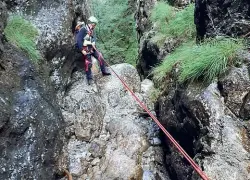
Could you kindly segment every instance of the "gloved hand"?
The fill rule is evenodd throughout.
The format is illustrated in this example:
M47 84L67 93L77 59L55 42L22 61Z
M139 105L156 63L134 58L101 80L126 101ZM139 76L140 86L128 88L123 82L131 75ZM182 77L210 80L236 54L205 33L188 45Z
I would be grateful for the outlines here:
M86 55L88 53L84 50L81 51L83 55Z

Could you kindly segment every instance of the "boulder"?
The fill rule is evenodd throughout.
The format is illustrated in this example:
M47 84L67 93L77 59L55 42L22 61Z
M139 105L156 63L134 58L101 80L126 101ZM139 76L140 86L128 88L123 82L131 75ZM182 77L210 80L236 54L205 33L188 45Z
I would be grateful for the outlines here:
M105 180L112 179L139 179L152 177L155 179L159 178L168 180L168 174L164 168L163 153L161 148L161 144L157 139L160 131L150 118L139 117L140 109L137 103L114 74L110 76L102 77L98 74L94 76L94 84L90 86L86 86L86 80L84 76L76 72L77 76L73 76L74 82L69 88L63 107L64 111L64 116L67 122L69 130L67 130L69 136L71 140L68 146L70 171L73 175L75 179L101 179ZM149 79L141 85L139 76L135 68L131 65L125 63L111 66L114 70L128 85L135 94L143 101L151 104L150 100L145 97L148 95L153 88L153 84ZM79 134L79 132L84 132L89 128L88 133L83 133ZM79 123L75 124L76 120Z

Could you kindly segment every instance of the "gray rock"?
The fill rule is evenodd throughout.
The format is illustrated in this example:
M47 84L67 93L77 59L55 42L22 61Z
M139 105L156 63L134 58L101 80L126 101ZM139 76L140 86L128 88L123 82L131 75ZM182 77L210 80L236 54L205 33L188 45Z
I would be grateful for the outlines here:
M102 121L104 117L105 111L105 106L101 102L100 96L95 91L94 87L90 87L84 83L85 80L82 76L82 79L73 84L72 84L71 88L64 98L63 109L65 109L64 113L64 118L70 123L74 124L73 126L74 130L73 134L75 134L77 138L82 140L89 141L94 138L99 136L101 131L102 125Z
M0 1L0 58L4 50L4 47L2 43L3 39L3 32L7 22L7 16L8 18L6 4L4 2ZM2 68L1 67L3 66L0 66L0 72Z
M250 2L245 0L239 1L230 0L216 1L209 1L197 0L195 6L195 22L197 31L197 35L199 39L205 37L213 37L219 35L219 36L223 35L235 37L246 35L249 31L250 26L249 19L249 12Z
M230 70L228 74L219 81L220 89L222 94L225 98L225 101L226 105L235 115L244 119L249 119L249 114L247 110L248 108L249 110L249 105L248 103L249 99L248 95L250 90L250 83L249 74L248 70L246 66L241 67L243 68L235 68L235 67Z
M82 120L85 115L89 113L96 117L91 120L91 126L93 130L90 134L91 138L87 139L79 138L76 132L72 134L71 139L77 138L77 142L82 145L78 146L80 147L68 145L68 149L70 156L70 166L75 178L96 179L142 179L144 170L155 172L152 177L160 177L165 180L168 175L164 168L164 163L159 164L154 161L158 157L163 157L162 151L158 150L148 156L141 156L150 147L149 140L158 138L158 130L151 121L141 118L139 120L137 112L139 107L128 91L125 90L122 84L112 72L112 76L100 77L98 74L94 76L96 84L92 86L84 86L82 82L83 78L77 79L69 88L63 108L66 113L64 113L64 118L72 121L75 116L82 121L82 126L76 126L83 131L88 125L89 121ZM141 98L148 93L148 90L153 88L153 83L148 80L147 87L143 85L143 92L141 96L141 85L139 76L135 68L128 64L119 64L111 66L137 95ZM85 111L78 113L80 106L76 106L81 100L83 96L85 100L88 100L84 107ZM75 163L79 162L89 162L81 165L74 169ZM146 168L147 164L151 164L151 168ZM88 158L85 154L91 154ZM105 107L102 111L102 106Z
M0 179L39 179L42 177L45 179L55 179L56 175L61 171L65 164L61 164L64 158L62 149L65 141L64 132L64 121L59 107L56 101L55 95L50 84L45 83L35 69L30 60L25 57L19 50L11 46L6 43L4 52L0 61L5 69L1 74L1 79L0 84L1 88L0 93L0 109L1 107L0 119Z
M164 165L164 155L163 151L161 147L154 147L150 146L145 152L143 152L142 162L143 174L143 179L150 179L154 180L155 179L170 180L169 176L165 174L167 174L166 169L163 165Z
M209 136L213 138L210 140L210 144L211 150L214 154L205 158L203 161L203 165L205 170L211 179L228 179L232 180L237 179L248 179L250 178L248 170L249 160L249 154L244 147L242 139L242 132L244 128L240 122L238 118L227 112L223 99L215 95L218 95L218 89L216 89L216 84L211 84L205 92L201 95L204 101L204 104L209 110L210 115Z
M149 19L148 18L150 15L150 10L152 9L156 2L156 0L151 0L147 1L143 0L137 0L136 5L136 11L135 15L136 25L136 29L138 33L138 39L139 41L143 34L143 33L147 31L151 28L151 24Z
M244 143L242 133L245 129L240 119L231 112L220 93L217 83L213 83L206 88L191 84L187 88L179 89L174 94L170 93L165 99L163 96L160 102L159 112L160 120L169 131L177 140L191 157L192 157L203 167L206 174L212 179L249 179L249 174L247 170L249 162L249 154ZM170 167L170 174L176 174L178 179L188 178L198 179L198 175L192 175L192 169L182 161L184 160L180 157L175 148L171 146L166 157Z
M154 145L160 145L161 144L161 140L158 138L153 138L151 144Z
M193 2L192 0L170 0L168 1L171 5L175 6L182 7L189 4Z

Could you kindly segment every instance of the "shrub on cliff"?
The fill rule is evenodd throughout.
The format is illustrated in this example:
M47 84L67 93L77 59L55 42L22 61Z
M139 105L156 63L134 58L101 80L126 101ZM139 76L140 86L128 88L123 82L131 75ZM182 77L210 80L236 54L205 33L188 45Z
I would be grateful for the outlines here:
M227 39L225 38L221 40L213 40L207 41L197 46L194 41L183 44L179 47L172 53L166 57L160 65L153 70L154 79L158 81L162 81L172 69L178 63L180 70L178 78L179 82L190 81L201 80L209 83L222 73L226 71L228 66L236 65L234 64L237 63L237 54L240 50L244 48L242 40L231 39Z
M10 42L21 49L26 53L27 53L30 59L34 61L40 60L41 56L36 48L36 44L35 42L38 35L38 31L37 30L32 24L21 17L19 16L13 16L8 22L8 23L4 31L8 41Z

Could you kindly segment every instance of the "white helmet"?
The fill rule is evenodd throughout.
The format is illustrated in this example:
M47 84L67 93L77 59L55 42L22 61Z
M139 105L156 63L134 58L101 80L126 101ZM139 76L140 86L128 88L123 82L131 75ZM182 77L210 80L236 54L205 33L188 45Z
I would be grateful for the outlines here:
M91 22L89 23L92 23L97 24L98 22L97 18L93 16L91 16L91 18L90 16L88 20Z

